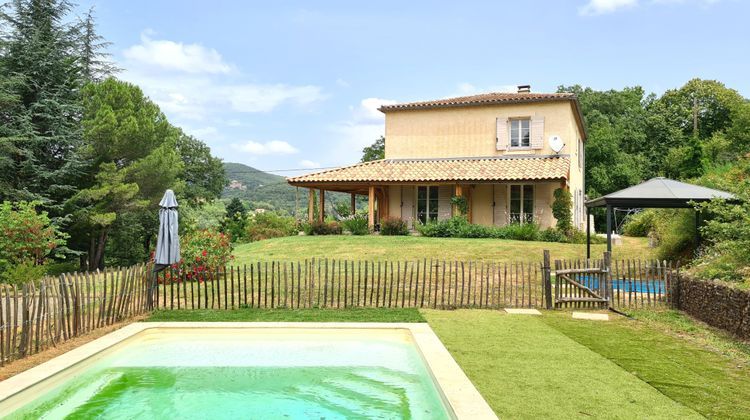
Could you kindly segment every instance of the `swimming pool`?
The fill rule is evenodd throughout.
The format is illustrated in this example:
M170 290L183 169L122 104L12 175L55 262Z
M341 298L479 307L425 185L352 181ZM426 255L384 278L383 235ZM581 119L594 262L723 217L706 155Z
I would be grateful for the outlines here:
M645 280L623 279L612 279L612 287L614 290L618 290L626 292L641 293L664 294L666 293L666 285L664 281L649 279ZM585 286L593 290L599 289L599 279L592 276L580 276L578 281Z
M287 325L277 328L253 327L253 323L227 324L196 327L159 323L163 325L133 324L140 327L114 344L91 354L56 374L34 383L22 392L11 395L0 403L0 412L11 418L268 418L295 418L338 419L363 417L382 418L446 419L467 416L462 411L469 401L454 390L441 388L428 359L436 355L435 363L444 364L444 354L435 354L428 325L414 324L399 328L377 325L311 327L306 325ZM5 383L0 383L0 399L8 391ZM466 377L461 373L451 372L457 378Z

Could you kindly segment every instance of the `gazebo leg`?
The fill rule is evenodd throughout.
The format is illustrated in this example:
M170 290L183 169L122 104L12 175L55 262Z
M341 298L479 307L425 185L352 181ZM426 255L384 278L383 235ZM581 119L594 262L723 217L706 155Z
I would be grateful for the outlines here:
M612 249L612 207L608 205L607 207L606 205L606 214L607 234L607 252L611 253Z
M701 216L700 210L696 210L695 213L695 232L696 252L700 246L701 242L700 228Z
M591 259L591 242L590 221L590 210L587 206L586 211L586 225L587 247L587 259Z

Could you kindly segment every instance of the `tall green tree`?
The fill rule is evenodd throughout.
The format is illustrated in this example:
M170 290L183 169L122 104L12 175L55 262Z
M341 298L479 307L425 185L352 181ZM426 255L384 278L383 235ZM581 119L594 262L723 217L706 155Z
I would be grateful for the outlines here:
M83 17L77 26L78 30L78 38L79 64L82 76L85 80L90 82L102 80L115 74L119 69L110 60L111 56L107 50L111 43L105 40L96 30L96 25L94 11L92 6Z
M115 221L125 213L136 211L147 206L148 202L138 198L139 188L137 184L126 182L126 171L118 169L114 163L103 163L97 175L95 183L92 187L79 191L68 203L68 209L73 215L74 220L81 226L86 233L89 245L87 263L89 269L104 269L104 253L107 240Z
M76 49L78 32L75 26L66 23L72 7L68 0L12 0L0 13L0 72L13 80L12 84L4 86L11 89L9 94L18 100L17 104L25 111L16 116L29 122L19 127L19 131L13 135L13 146L10 151L11 171L2 173L3 183L9 187L0 192L0 199L22 197L41 201L53 216L60 216L63 202L78 190L74 182L80 162L75 159L74 151L81 145L81 114L80 91L84 80L81 74Z
M577 94L589 133L585 146L586 160L586 193L592 198L600 196L637 183L649 175L646 161L642 155L642 151L651 147L645 133L643 122L645 114L644 107L644 92L640 87L628 88L621 90L598 91L577 85L568 87L562 86L558 88L558 92L567 92Z
M366 147L362 151L363 155L360 162L366 162L375 160L384 159L385 155L385 136L381 136L371 145Z
M222 160L211 155L210 148L204 143L192 136L185 134L180 130L176 140L177 151L181 158L183 171L180 177L184 182L183 198L193 205L197 205L218 198L228 182Z

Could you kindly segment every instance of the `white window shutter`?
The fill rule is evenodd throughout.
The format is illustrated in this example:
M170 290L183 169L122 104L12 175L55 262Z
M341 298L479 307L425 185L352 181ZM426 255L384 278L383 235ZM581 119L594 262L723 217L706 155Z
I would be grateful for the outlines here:
M532 117L530 127L530 136L531 138L530 145L532 149L542 149L544 145L544 117L534 116L536 117Z
M508 118L496 118L496 150L507 150L509 145L508 130Z

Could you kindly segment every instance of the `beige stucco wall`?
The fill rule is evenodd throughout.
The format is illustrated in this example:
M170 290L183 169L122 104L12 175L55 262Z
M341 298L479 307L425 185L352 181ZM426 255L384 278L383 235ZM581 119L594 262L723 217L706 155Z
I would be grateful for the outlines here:
M404 158L417 158L499 156L509 154L553 154L546 140L553 135L559 135L566 144L560 154L572 154L576 149L575 144L578 134L572 105L567 101L500 105L426 109L422 110L390 111L386 113L386 134L385 157L389 159ZM496 150L496 118L519 118L544 116L544 145L542 149L517 151Z
M464 191L470 191L471 199L472 222L477 224L502 226L508 224L509 204L509 184L462 184ZM409 226L413 227L416 205L415 190L416 186L412 185L388 186L389 202L389 217L399 217L408 222ZM559 182L534 183L535 194L534 201L534 219L543 228L555 226L557 220L552 216L551 207L553 196L553 191L560 186ZM440 200L439 221L451 217L451 211L448 200ZM443 184L440 188L441 197L449 197L455 186Z
M427 109L423 110L393 111L386 112L386 134L385 155L386 159L414 158L477 157L536 154L541 155L555 154L549 147L548 140L551 135L561 136L565 145L560 154L569 156L571 164L567 185L572 195L580 197L573 201L578 204L573 210L579 215L574 217L580 229L585 227L585 212L581 193L584 189L584 178L582 169L579 165L579 141L583 136L576 122L573 105L568 101ZM526 117L544 117L543 147L539 149L527 149L516 151L496 150L497 118L522 118ZM499 185L495 190L495 208L491 208L492 192L485 187L475 187L473 193L480 195L475 200L474 223L491 224L494 216L495 224L502 223L497 219L506 219L507 201L501 204L498 189L502 188L507 195L505 185ZM537 194L538 204L546 207L537 207L539 221L543 227L554 226L554 219L551 215L552 192L561 184L556 183L543 186ZM491 207L485 206L488 201ZM505 214L501 206L505 206Z

